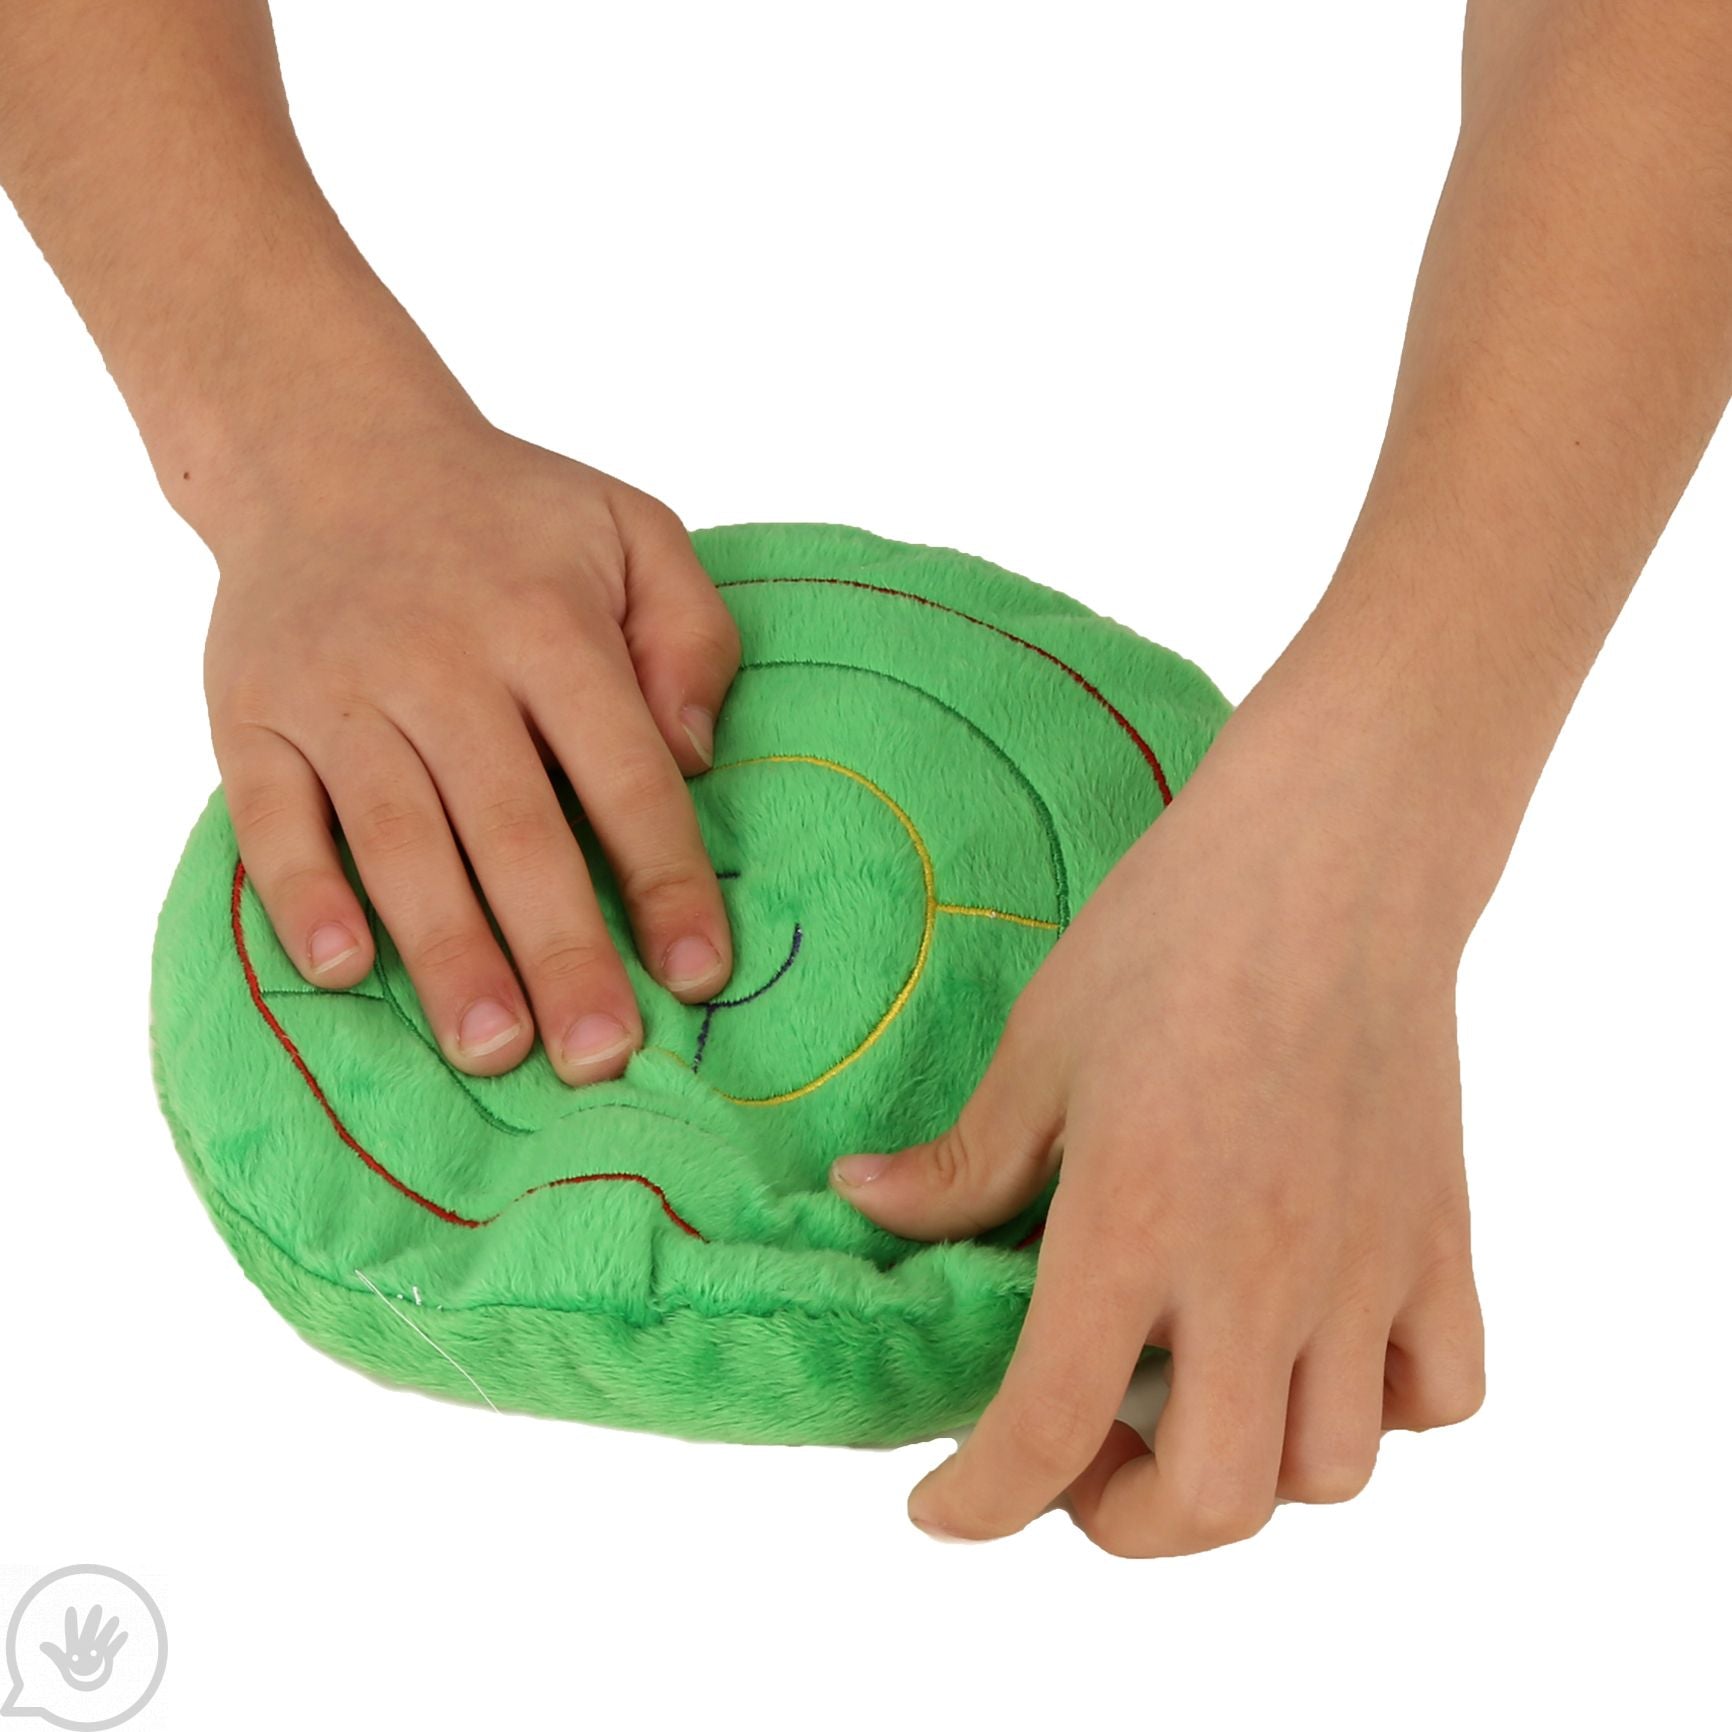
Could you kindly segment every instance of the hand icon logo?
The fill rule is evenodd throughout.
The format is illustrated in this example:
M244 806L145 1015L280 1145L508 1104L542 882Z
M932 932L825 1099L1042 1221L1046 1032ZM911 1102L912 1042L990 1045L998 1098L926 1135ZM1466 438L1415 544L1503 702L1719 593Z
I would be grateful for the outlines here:
M162 1614L149 1593L134 1579L109 1565L71 1564L41 1577L18 1603L5 1630L4 1655L12 1686L0 1703L0 1726L16 1717L83 1732L109 1732L136 1717L152 1699L162 1681L167 1661L167 1633Z
M50 1642L40 1642L40 1649L52 1659L67 1684L80 1691L94 1691L107 1684L112 1672L114 1656L127 1641L127 1634L119 1628L119 1617L111 1617L105 1626L101 1624L101 1605L96 1605L90 1610L81 1632L74 1607L68 1607L65 1614L65 1649Z

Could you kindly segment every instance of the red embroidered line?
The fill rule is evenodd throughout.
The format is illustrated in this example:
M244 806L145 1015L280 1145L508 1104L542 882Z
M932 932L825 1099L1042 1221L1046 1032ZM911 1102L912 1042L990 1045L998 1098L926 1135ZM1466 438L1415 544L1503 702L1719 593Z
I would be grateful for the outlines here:
M1004 628L918 594L852 579L795 577L789 576L754 579L737 579L718 584L717 588L760 583L814 583L839 584L912 600L949 613L992 631L1036 653L1063 670L1108 711L1115 722L1134 742L1152 771L1164 806L1171 805L1173 795L1164 770L1152 748L1129 720L1102 692L1079 671L1048 650Z
M406 1184L371 1154L347 1128L294 1042L267 1004L245 941L243 915L244 864L237 860L231 894L231 925L235 946L254 1006L291 1060L342 1142L360 1158L367 1167L411 1201L448 1224L472 1229L489 1226L505 1211L480 1219L465 1217L429 1199ZM598 1181L634 1182L655 1194L667 1219L688 1235L703 1241L704 1235L677 1212L663 1188L642 1174L626 1172L572 1175L537 1184L513 1199L516 1203L543 1190Z

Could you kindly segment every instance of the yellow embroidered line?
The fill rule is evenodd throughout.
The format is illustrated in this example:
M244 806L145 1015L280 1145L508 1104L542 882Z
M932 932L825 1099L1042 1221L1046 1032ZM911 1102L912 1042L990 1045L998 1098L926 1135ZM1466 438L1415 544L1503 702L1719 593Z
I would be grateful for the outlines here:
M919 858L923 878L924 910L921 935L916 958L899 992L880 1020L856 1048L805 1085L771 1097L740 1097L718 1090L724 1099L743 1106L762 1107L783 1104L811 1092L860 1058L879 1038L905 1006L924 967L930 951L937 910L934 869L929 852L914 823L904 809L882 789L855 770L831 760L805 754L771 754L715 766L712 771L760 763L803 763L830 770L854 780L883 802L903 826Z
M936 912L944 914L967 915L1002 920L1023 926L1055 931L1060 930L1057 922L1023 916L993 907L946 904L937 904Z
M921 864L924 890L924 909L920 941L912 968L889 1008L859 1045L819 1075L795 1089L767 1097L742 1097L719 1090L715 1091L730 1103L750 1107L766 1107L786 1103L812 1092L860 1058L874 1044L905 1007L926 964L938 913L945 913L1001 919L1026 926L1058 931L1057 923L1013 914L994 908L939 903L936 899L934 866L924 840L906 811L888 793L857 771L832 760L805 754L770 754L714 766L709 773L760 763L802 763L831 770L858 783L885 804L905 829ZM659 1044L647 1049L663 1053L687 1069L687 1060Z

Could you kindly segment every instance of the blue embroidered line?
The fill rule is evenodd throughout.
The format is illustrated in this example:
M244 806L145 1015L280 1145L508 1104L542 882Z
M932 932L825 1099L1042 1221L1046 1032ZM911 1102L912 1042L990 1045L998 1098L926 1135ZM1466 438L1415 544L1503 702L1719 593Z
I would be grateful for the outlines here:
M691 1069L695 1074L700 1067L714 1015L717 1010L740 1007L763 995L788 971L798 954L803 940L803 929L797 921L793 929L791 946L785 958L770 978L751 992L735 999L707 1001L704 1006L705 1015L700 1028Z

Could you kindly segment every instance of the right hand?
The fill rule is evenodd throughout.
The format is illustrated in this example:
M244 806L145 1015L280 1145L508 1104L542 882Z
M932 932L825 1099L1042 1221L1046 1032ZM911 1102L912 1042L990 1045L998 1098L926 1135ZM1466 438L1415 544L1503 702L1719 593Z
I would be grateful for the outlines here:
M282 944L310 983L334 989L359 983L375 961L366 918L341 865L331 821L339 823L368 896L397 946L449 1062L472 1075L495 1075L519 1064L539 1031L555 1071L573 1085L618 1075L643 1038L642 1018L544 759L564 769L614 871L646 969L682 1000L700 1003L720 991L733 966L726 912L684 779L709 767L714 719L739 663L738 631L676 516L656 500L602 473L460 414L423 420L309 460L314 466L207 537L221 572L204 661L213 740L242 859ZM464 863L466 858L511 954L495 938Z

